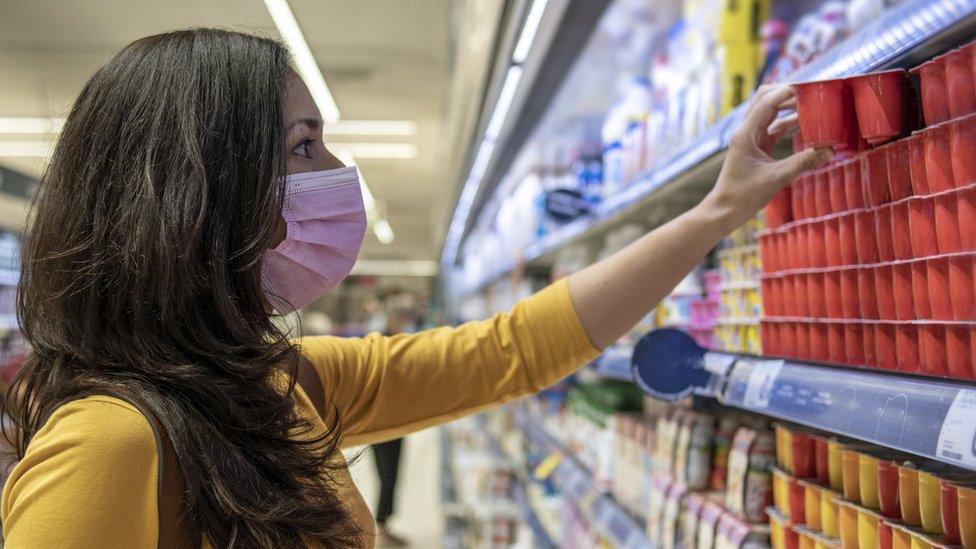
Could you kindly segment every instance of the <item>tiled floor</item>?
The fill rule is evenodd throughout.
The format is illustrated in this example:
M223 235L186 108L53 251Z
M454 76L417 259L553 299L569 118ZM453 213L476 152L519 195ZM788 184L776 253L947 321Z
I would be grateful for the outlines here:
M391 521L394 532L410 541L410 547L427 549L441 547L443 522L440 505L440 474L439 437L437 429L431 429L406 437L401 459L395 504L395 513ZM354 480L366 499L371 509L375 507L379 483L372 453L366 452L352 467L351 472Z

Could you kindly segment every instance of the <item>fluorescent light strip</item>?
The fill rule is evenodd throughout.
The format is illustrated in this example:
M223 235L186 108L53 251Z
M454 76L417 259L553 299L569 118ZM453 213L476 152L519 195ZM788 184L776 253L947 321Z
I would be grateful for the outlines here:
M282 38L289 48L293 56L296 69L305 82L325 122L331 123L340 120L339 110L316 61L294 16L286 0L263 0Z
M0 141L0 157L25 157L48 158L53 154L54 143L49 141Z
M357 170L359 174L363 199L367 217L367 221L379 241L384 244L392 243L395 237L394 231L389 223L380 213L374 196L368 185L361 169L357 165ZM341 148L333 147L333 154L347 166L356 164L354 156L347 150Z
M409 276L432 277L438 274L439 267L436 261L428 260L378 260L360 259L354 266L351 274L362 276Z
M503 126L510 108L520 81L523 71L521 67L517 65L512 65L508 70L493 111L485 132L485 136L486 140L495 140L498 136Z
M329 147L344 150L357 159L414 159L418 154L418 148L415 144L409 143L370 143L332 142Z
M406 120L341 120L333 123L327 123L324 130L327 135L370 135L393 136L414 136L417 132L417 126L415 122Z
M517 64L523 63L527 57L533 43L547 5L549 0L534 0L524 22L520 36L513 51L512 58L513 62Z
M0 134L47 134L59 132L63 126L64 122L63 118L21 117L0 117Z

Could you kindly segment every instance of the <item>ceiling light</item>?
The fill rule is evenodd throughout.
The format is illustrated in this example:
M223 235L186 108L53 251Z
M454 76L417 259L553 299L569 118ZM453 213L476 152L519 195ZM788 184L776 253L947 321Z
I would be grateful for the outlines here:
M341 120L333 123L327 123L324 130L327 135L372 135L395 136L414 136L418 130L415 122L404 120Z
M384 218L380 218L374 222L373 227L374 234L381 243L387 245L393 243L395 236L394 232L388 221Z
M495 105L493 112L485 132L485 138L493 140L497 138L503 126L515 95L523 70L519 65L514 65L509 68Z
M339 110L316 61L294 16L286 0L263 0L282 38L290 50L294 60L295 67L307 86L312 97L319 109L323 120L330 123L338 121L340 117Z
M512 57L514 63L519 64L523 63L527 57L537 32L547 5L548 0L534 0L523 24L523 27L513 52Z
M60 131L64 123L64 118L24 117L0 117L0 134L41 134L56 133Z
M438 272L438 265L436 261L428 260L378 260L360 259L354 266L351 274L362 276L414 276L429 277L436 276Z
M362 194L367 217L367 221L379 241L384 244L392 243L395 237L394 232L390 224L381 214L375 198L368 185L361 169L357 165L357 170L360 178ZM338 159L348 166L356 164L354 157L348 150L333 147L333 152Z
M0 157L33 157L48 158L52 155L54 146L53 142L45 141L0 141Z
M409 143L351 143L343 142L341 143L331 143L331 148L344 150L357 159L414 159L418 154L418 148L415 144Z

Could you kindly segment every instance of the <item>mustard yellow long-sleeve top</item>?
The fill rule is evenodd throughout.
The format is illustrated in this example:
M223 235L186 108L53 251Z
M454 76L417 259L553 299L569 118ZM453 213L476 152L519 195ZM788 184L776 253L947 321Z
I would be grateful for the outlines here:
M301 339L301 350L318 374L325 393L324 402L336 404L343 417L343 447L383 441L461 417L550 386L599 354L583 331L564 280L517 304L512 311L485 321L387 338L374 334L362 339L312 337ZM91 396L60 406L31 441L25 456L12 471L2 493L2 521L7 548L102 547L156 548L159 530L157 501L159 462L156 437L147 418L127 402L107 396ZM373 519L346 470L341 476L343 498L356 520L369 532ZM326 427L302 387L296 387L296 406L322 429Z

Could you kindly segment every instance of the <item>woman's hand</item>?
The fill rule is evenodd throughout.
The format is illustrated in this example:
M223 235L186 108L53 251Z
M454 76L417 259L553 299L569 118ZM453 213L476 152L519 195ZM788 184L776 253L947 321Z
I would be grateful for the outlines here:
M798 122L795 114L777 119L778 112L795 107L795 93L791 85L760 87L755 95L743 122L733 137L720 174L714 189L703 202L701 207L714 209L718 216L727 220L728 231L746 222L771 200L776 193L803 172L814 168L832 158L834 153L830 148L804 150L784 159L776 160L771 157L772 149L777 142L798 130Z
M734 136L718 180L713 190L701 204L670 222L658 228L619 252L569 277L570 292L580 320L592 343L601 348L607 346L628 331L662 299L671 292L674 287L724 236L756 214L779 190L801 173L828 160L834 153L829 149L803 151L783 160L773 160L770 154L776 142L797 128L795 115L776 120L779 110L793 107L794 95L791 87L760 88L757 93L743 123Z

